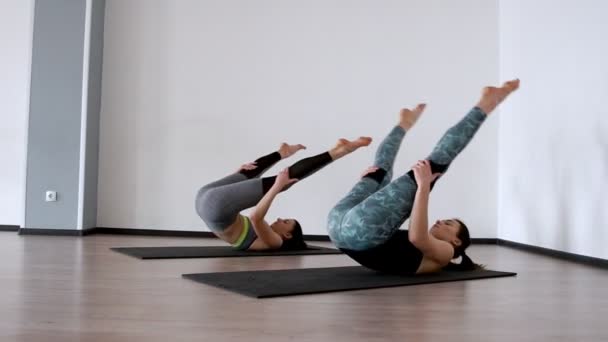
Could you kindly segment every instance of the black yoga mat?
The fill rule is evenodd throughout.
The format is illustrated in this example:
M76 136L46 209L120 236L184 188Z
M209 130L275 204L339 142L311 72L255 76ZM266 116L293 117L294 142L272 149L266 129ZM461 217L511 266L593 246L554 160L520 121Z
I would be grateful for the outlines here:
M299 250L283 250L261 251L242 251L236 250L229 246L183 246L161 247L126 247L110 248L114 251L138 258L143 259L160 259L183 258L203 258L226 257L245 257L268 256L310 255L341 254L342 252L336 249L309 245L307 249Z
M435 274L406 276L383 274L370 270L361 266L318 268L279 270L228 272L188 274L181 275L185 278L255 298L265 298L317 293L379 288L476 279L512 276L517 275L515 273L486 270L466 271L443 271Z

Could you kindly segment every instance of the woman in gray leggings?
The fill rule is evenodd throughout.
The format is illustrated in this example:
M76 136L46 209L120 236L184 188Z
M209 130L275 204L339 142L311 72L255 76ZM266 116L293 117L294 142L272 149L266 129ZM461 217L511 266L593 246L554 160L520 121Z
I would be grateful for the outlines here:
M505 83L502 87L486 87L478 104L462 119L445 133L426 160L419 161L412 170L391 181L394 160L405 134L412 128L426 106L420 105L414 110L402 110L400 122L379 145L373 166L367 170L363 177L345 197L331 211L328 218L328 233L333 243L352 258L364 266L383 272L412 274L434 272L448 266L452 269L471 270L477 267L465 253L470 241L468 228L458 219L439 220L429 228L427 211L431 188L439 176L446 171L452 162L471 140L486 118L507 96L519 87L519 79ZM409 230L398 230L407 218L411 218ZM451 259L462 257L461 264L452 264Z
M263 173L280 160L289 157L305 147L301 145L290 145L283 143L277 151L262 157L251 163L245 164L235 173L204 186L198 191L195 202L195 207L198 214L216 236L229 243L238 250L306 249L301 227L296 219L278 219L270 225L265 219L268 210L278 193L286 190L297 181L309 176L330 163L371 143L371 138L362 137L352 141L340 139L335 147L324 153L301 160L280 172L277 176L260 178ZM240 214L240 211L256 206L249 217Z

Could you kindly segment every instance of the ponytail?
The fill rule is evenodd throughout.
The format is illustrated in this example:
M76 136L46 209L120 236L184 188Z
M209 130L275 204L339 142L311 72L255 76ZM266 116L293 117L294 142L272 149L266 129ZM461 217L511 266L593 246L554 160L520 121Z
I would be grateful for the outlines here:
M469 257L463 252L461 255L462 259L460 263L458 264L450 262L448 265L443 268L444 270L451 271L472 271L486 268L483 265L475 264L470 257Z
M452 271L471 271L481 269L486 269L483 265L476 264L465 254L465 250L470 246L471 242L469 231L467 226L459 219L455 219L460 225L460 229L457 236L461 243L460 245L454 247L454 258L461 257L462 259L460 263L458 264L450 262L450 263L442 269Z

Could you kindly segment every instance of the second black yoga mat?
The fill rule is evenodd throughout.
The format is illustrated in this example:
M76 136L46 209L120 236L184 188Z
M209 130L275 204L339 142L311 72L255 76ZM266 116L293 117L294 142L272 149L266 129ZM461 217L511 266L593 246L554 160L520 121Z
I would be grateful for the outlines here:
M487 270L443 272L434 274L405 276L384 274L379 273L360 266L350 266L346 267L316 268L281 270L229 272L186 274L182 277L255 298L263 298L306 294L378 288L456 281L512 276L516 275L516 273Z

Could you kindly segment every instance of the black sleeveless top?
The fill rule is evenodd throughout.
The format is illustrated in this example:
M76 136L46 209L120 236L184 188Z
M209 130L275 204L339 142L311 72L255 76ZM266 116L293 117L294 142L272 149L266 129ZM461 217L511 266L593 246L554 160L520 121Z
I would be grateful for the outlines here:
M423 258L422 252L415 247L409 240L407 230L398 230L391 238L381 245L366 250L358 251L344 249L340 249L346 254L363 266L381 272L395 274L415 274L419 267Z

